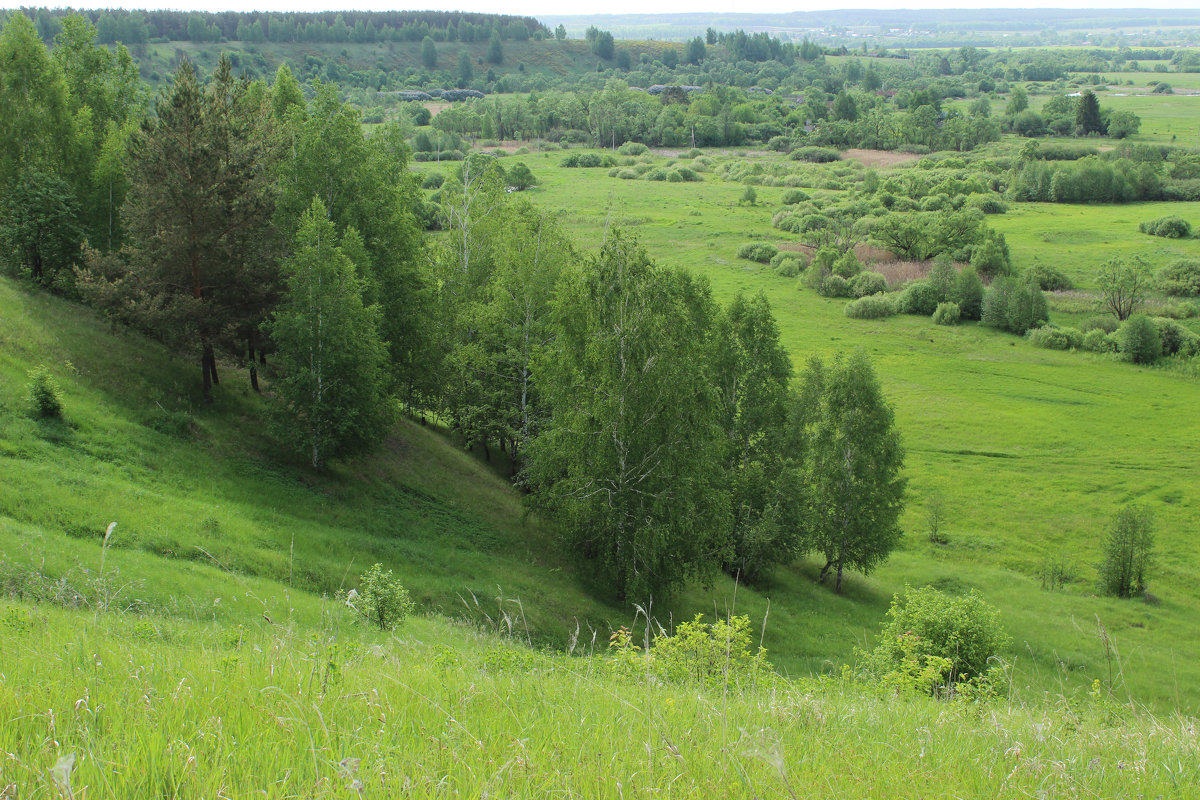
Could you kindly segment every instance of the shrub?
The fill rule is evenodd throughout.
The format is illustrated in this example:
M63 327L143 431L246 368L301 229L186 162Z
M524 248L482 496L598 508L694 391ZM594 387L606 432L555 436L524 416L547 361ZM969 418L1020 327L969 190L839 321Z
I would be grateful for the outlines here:
M646 180L655 181L666 181L668 177L667 169L659 168L655 168L646 173L644 177Z
M782 200L783 205L793 205L807 201L811 198L807 193L799 189L791 189L783 193Z
M852 296L848 281L840 275L834 274L830 274L823 279L819 292L825 297L840 298L848 298Z
M586 153L572 153L560 161L560 166L570 168L591 168L602 167L609 168L618 166L616 160L613 156L606 154Z
M958 304L953 302L943 302L939 303L932 315L932 319L935 324L940 325L952 326L958 324L960 317L960 310Z
M1200 295L1200 260L1190 259L1180 259L1161 269L1157 275L1157 281L1160 289L1169 295L1190 297Z
M1082 345L1083 335L1075 328L1065 328L1061 329L1051 325L1045 325L1041 327L1029 330L1026 335L1034 346L1046 349L1061 350L1079 349Z
M953 265L952 261L948 255L942 254L935 259L934 263L927 276L926 281L936 293L938 302L947 302L955 300L955 291L958 274Z
M619 154L627 156L637 156L647 153L649 149L647 145L637 142L626 142L619 147L617 151Z
M782 277L789 278L793 278L797 277L804 267L802 259L792 257L786 257L773 267L775 272Z
M880 273L864 270L850 280L850 287L854 297L861 298L887 291L887 285L885 277Z
M622 169L616 173L615 177L625 180L635 180L640 177L638 173L635 169Z
M1110 315L1097 315L1087 318L1080 326L1080 330L1085 334L1093 330L1098 330L1106 334L1114 333L1119 326L1119 322L1115 318Z
M997 195L971 194L967 201L967 205L973 208L977 208L985 214L1003 214L1007 212L1008 206Z
M438 172L430 172L424 176L421 185L423 189L438 189L442 187L445 179L443 174Z
M914 281L906 286L896 299L896 309L898 313L931 316L940 301L936 287L925 281Z
M1162 317L1156 317L1151 320L1157 329L1160 337L1162 355L1167 356L1179 355L1190 358L1200 353L1200 338L1190 330L1171 319Z
M407 591L397 579L393 578L391 571L383 572L381 564L377 563L361 576L359 588L347 596L347 604L354 608L366 622L377 626L382 630L392 630L404 621L414 610L414 605Z
M47 419L60 419L62 415L62 406L60 390L55 379L46 367L42 365L29 372L30 383L28 387L28 400L30 414L36 418Z
M1142 314L1136 314L1126 319L1114 335L1117 345L1117 349L1123 360L1138 364L1151 364L1162 355L1163 345L1159 330L1149 318Z
M761 675L769 675L772 668L766 660L765 649L753 647L749 617L738 616L708 624L702 621L702 615L697 615L692 621L680 623L673 635L655 637L647 654L633 642L632 632L623 626L610 636L606 661L610 669L628 677L644 678L648 672L664 681L678 683L694 683L717 688L755 680Z
M956 684L975 678L986 680L999 672L993 661L1010 640L1002 628L998 611L973 593L963 596L952 596L929 586L895 596L875 649L868 657L868 664L875 675L882 678L912 677L920 673L930 679L928 684L910 687L933 695L952 692ZM924 668L936 666L932 673Z
M789 157L794 160L800 160L812 163L827 163L839 160L841 157L838 151L832 149L812 146L807 146L796 149L792 152Z
M672 182L698 182L702 181L701 176L696 172L690 168L681 166L671 171L667 179Z
M896 312L894 304L889 296L881 292L876 294L861 297L847 304L844 308L845 316L855 319L878 319L893 316Z
M737 257L765 264L769 263L779 252L777 246L767 243L758 242L760 243L749 243L740 247L737 253Z
M832 269L833 273L842 277L848 280L859 274L862 270L862 265L855 255L852 250L848 250L834 262Z
M789 137L780 135L771 137L766 143L768 149L778 152L789 152L793 146L793 142Z
M981 318L983 324L1023 336L1029 329L1043 324L1049 320L1048 308L1043 294L1039 287L1021 282L1009 277L999 277L992 285L986 293L983 300Z
M1101 587L1106 594L1124 598L1144 595L1149 572L1153 559L1153 518L1151 510L1145 506L1127 506L1120 510L1114 518L1105 542L1104 558L1099 567Z
M1026 281L1038 285L1043 291L1065 291L1074 288L1072 282L1067 276L1057 269L1043 264L1037 263L1026 269L1023 276Z
M961 319L980 320L984 287L973 266L966 264L959 273L955 283L954 298L960 308Z
M1167 238L1189 238L1192 234L1192 229L1190 223L1178 216L1164 216L1140 224L1139 229L1142 233Z
M1092 352L1103 353L1111 353L1116 351L1116 344L1114 339L1107 333L1103 330L1097 328L1088 331L1083 335L1082 344L1082 349Z

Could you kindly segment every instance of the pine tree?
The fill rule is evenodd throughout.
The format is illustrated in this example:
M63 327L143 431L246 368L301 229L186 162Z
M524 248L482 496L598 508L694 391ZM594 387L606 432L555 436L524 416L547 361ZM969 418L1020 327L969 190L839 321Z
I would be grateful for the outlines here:
M422 48L421 52L423 65L426 69L431 70L436 68L438 56L436 45L431 37L425 36L422 42Z
M218 345L232 345L226 334L261 324L275 288L271 218L274 211L274 189L270 180L276 156L266 124L267 107L245 102L246 83L233 79L231 64L223 57L207 90L201 87L191 63L183 62L171 87L156 105L157 117L146 120L131 144L130 188L124 212L130 243L118 269L97 271L84 284L96 299L106 298L114 312L178 347L200 355L204 398L211 401L211 387L219 382L215 355Z
M1075 122L1076 130L1080 135L1103 134L1105 129L1101 114L1098 100L1095 94L1090 90L1084 90L1079 97Z
M275 434L297 452L307 455L314 470L323 470L328 461L367 451L383 438L391 421L390 405L385 391L387 350L379 335L381 316L379 306L363 306L361 288L353 264L338 242L336 230L319 198L315 199L302 217L292 257L283 265L288 290L268 326L283 376L273 385L279 399L274 415Z

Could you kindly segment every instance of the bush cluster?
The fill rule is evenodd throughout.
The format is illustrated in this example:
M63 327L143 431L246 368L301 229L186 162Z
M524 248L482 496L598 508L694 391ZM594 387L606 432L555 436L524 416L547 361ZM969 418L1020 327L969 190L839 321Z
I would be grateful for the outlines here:
M957 303L951 302L944 302L938 304L932 315L933 322L938 325L954 326L960 321L960 309Z
M1160 270L1157 275L1157 281L1160 289L1169 295L1188 297L1200 296L1200 260L1190 259L1183 259L1173 262Z
M888 679L921 677L928 681L918 687L904 680L911 688L935 695L952 693L957 685L974 679L994 676L998 671L995 659L1010 640L1001 625L998 611L975 594L955 596L930 587L923 587L895 596L874 651L867 656L868 669L879 678Z
M618 167L615 157L610 155L586 152L582 153L571 153L560 161L560 166L570 168Z
M861 297L847 304L844 308L844 313L847 317L855 319L877 319L889 317L897 314L892 298L882 292Z
M737 257L765 264L770 263L774 257L778 255L779 251L775 245L763 242L757 243L749 243L740 247L737 253Z
M1058 269L1039 263L1031 266L1024 271L1025 280L1030 283L1037 284L1043 291L1066 291L1074 288L1072 281Z
M1167 238L1190 238L1192 234L1192 228L1189 222L1178 216L1169 215L1140 223L1139 230L1145 234Z

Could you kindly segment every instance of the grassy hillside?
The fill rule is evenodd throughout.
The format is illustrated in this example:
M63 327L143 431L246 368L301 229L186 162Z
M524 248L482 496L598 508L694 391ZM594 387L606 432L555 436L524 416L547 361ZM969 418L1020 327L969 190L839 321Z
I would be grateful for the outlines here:
M1045 708L896 697L839 679L782 684L765 677L722 687L659 682L615 673L604 659L540 654L506 640L438 620L413 619L391 637L353 626L335 604L299 597L284 599L257 580L243 581L202 565L206 580L192 595L200 611L169 617L75 611L0 601L0 646L21 656L7 661L0 677L0 786L20 797L292 797L315 798L485 796L536 798L558 793L595 798L821 796L912 798L943 797L1189 797L1199 784L1196 728L1189 719L1158 719L1085 692ZM207 609L224 607L222 625L205 619Z
M323 476L282 459L263 429L264 402L251 391L245 374L227 367L215 405L205 408L197 393L197 370L137 334L113 330L89 311L5 280L0 282L0 558L9 573L33 569L53 580L79 578L76 556L98 542L110 520L119 522L110 563L119 565L125 551L154 554L138 568L138 580L156 579L165 587L152 606L163 603L179 570L193 564L216 566L309 592L330 594L357 581L357 576L375 561L394 569L426 608L467 613L459 595L471 602L471 591L494 610L496 590L525 599L527 617L540 636L561 642L571 619L609 619L617 610L579 590L577 579L555 556L546 526L525 514L519 499L503 478L426 427L403 421L375 456ZM27 370L45 363L59 379L65 399L65 423L35 422L24 413Z

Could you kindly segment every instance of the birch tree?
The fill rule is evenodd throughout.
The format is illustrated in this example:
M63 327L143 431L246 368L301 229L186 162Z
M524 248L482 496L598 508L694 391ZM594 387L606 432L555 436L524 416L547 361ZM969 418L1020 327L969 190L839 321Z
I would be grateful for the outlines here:
M390 406L385 390L387 375L387 347L380 339L380 307L363 305L361 285L353 264L340 245L336 231L321 200L316 197L302 218L293 255L284 265L288 291L269 325L283 377L273 384L278 399L274 414L274 429L279 439L308 457L314 470L322 470L328 461L363 452L382 439L391 420Z

